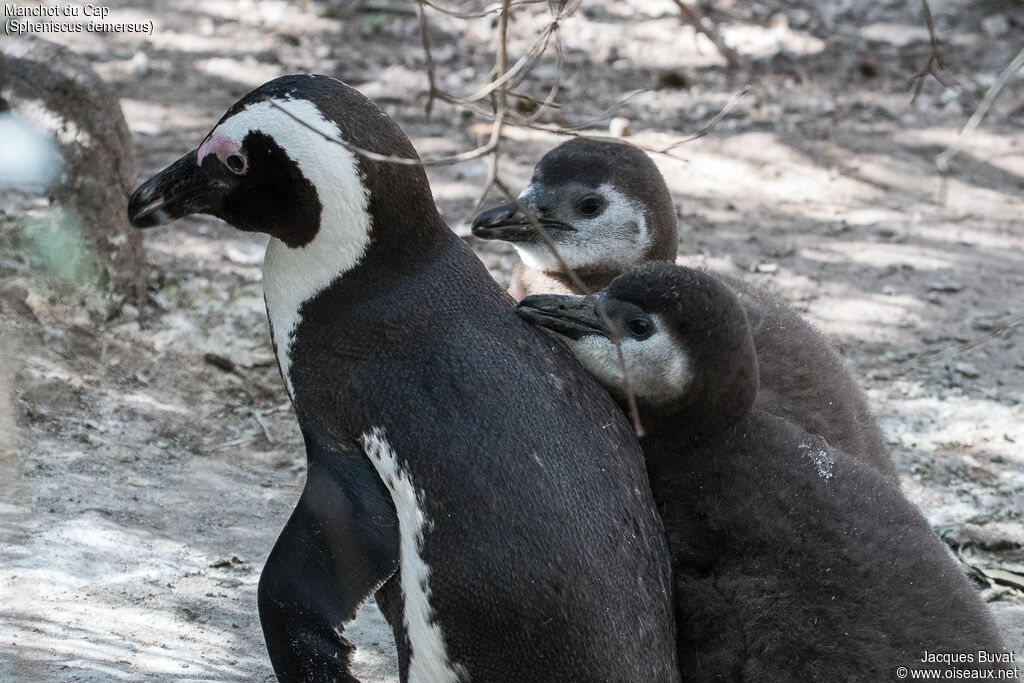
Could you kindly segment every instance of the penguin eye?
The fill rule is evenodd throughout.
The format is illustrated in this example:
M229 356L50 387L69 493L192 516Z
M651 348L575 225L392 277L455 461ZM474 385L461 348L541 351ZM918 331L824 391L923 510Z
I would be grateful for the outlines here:
M626 326L627 330L632 337L639 339L643 339L649 336L653 333L653 325L650 320L643 318L634 318L629 320Z
M598 195L587 195L578 201L575 207L578 213L584 216L593 216L599 213L604 207L604 200Z
M233 173L240 175L245 173L247 164L245 158L238 154L231 154L225 158L224 162L228 169Z

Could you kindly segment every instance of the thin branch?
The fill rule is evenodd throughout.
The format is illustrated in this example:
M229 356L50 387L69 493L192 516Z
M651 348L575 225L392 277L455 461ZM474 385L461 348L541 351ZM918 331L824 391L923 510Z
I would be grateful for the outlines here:
M551 109L561 109L563 106L554 101L542 100L524 93L513 91L508 91L507 93L508 97L527 102L536 105L536 106Z
M914 91L911 103L915 102L921 93L928 76L932 76L938 82L945 87L950 87L937 71L944 67L940 42L937 37L933 19L928 0L922 0L922 10L929 34L930 46L930 54L925 67L909 79L908 87L913 87Z
M269 426L261 414L260 411L254 408L250 408L249 412L262 430L267 442L273 445L274 441Z
M526 121L532 123L536 121L546 112L550 109L556 106L554 101L559 91L561 82L564 65L564 49L561 38L560 28L556 20L553 24L553 28L552 32L554 39L556 58L556 75L548 94L535 112L526 118Z
M279 110L296 122L321 136L326 140L338 145L351 152L370 160L412 166L421 166L425 167L451 165L473 160L483 157L495 151L500 135L500 126L496 126L489 140L486 144L465 152L431 159L424 159L381 154L353 144L339 137L325 132L294 114L269 97L264 97L262 101L266 101L273 107Z
M425 11L425 0L417 0L417 11L423 49L425 56L428 80L428 97L425 106L425 118L429 122L431 115L434 101L436 97L438 90L436 83L435 65L431 48L429 33L429 28Z
M558 21L552 21L541 33L529 50L516 63L511 69L507 67L507 21L499 21L499 33L505 37L503 41L499 39L498 60L501 64L498 75L493 75L489 82L472 94L462 97L461 100L468 103L480 100L497 90L502 89L521 73L528 73L533 67L538 59L546 50L552 34L557 29ZM502 34L503 26L506 33Z
M444 7L428 0L418 0L419 2L443 14L458 19L476 19L481 18L501 12L504 6L496 6L483 10L472 12L462 12ZM509 3L509 8L527 5L538 4L546 0L517 0L519 1Z
M705 136L745 97L751 92L750 86L746 86L740 91L734 94L726 104L707 125L695 133L687 137L673 143L661 149L658 153L663 154L667 154L677 147Z
M1005 85L1024 64L1024 49L1022 49L1000 75L996 81L989 89L973 114L960 132L955 142L936 157L935 164L942 179L942 185L940 193L940 205L945 203L949 162L957 155L964 145L967 137L976 129L987 113L998 95Z
M681 14L681 18L687 23L692 26L697 33L705 35L715 46L718 51L726 60L729 69L735 69L741 67L741 60L738 52L727 44L721 36L716 24L705 17L701 11L697 0L691 5L683 0L674 0Z
M903 363L900 368L901 372L919 368L941 361L950 360L960 356L997 338L1004 338L1009 332L1024 326L1024 314L1012 315L1005 320L994 324L992 329L985 334L974 337L967 341L945 349L940 349L917 356L912 362Z

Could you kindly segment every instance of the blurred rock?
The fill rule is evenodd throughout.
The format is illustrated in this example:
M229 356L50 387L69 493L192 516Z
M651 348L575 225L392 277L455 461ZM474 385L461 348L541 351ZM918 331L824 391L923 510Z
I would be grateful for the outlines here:
M964 287L964 285L958 282L952 281L934 281L927 284L927 290L931 292L946 293L956 293L962 291Z
M61 238L61 245L73 244L79 235L101 264L96 285L110 284L114 290L137 302L143 296L145 279L141 232L129 226L126 213L126 201L135 184L135 163L131 137L116 95L95 72L86 59L64 47L38 38L6 36L0 46L0 111L9 110L42 131L53 140L62 160L62 169L42 192L58 210L61 225L55 225L68 233Z
M684 89L690 87L690 81L685 72L677 69L659 70L656 79L658 89Z
M953 366L956 372L968 378L977 378L981 376L981 372L972 364L965 362L958 362Z
M622 138L630 136L632 133L629 119L621 117L616 117L611 120L609 124L609 134L614 137Z
M143 51L137 51L133 56L131 61L133 73L137 76L144 76L150 71L150 64L148 56Z
M811 23L812 19L811 13L805 9L800 8L789 11L789 21L790 25L796 28L805 28Z
M983 32L990 37L996 37L1001 36L1009 31L1010 25L1006 16L1002 14L994 14L983 19L981 23Z
M379 104L396 103L410 104L415 102L416 98L428 90L428 83L426 74L417 70L413 70L401 65L395 65L386 68L379 72L376 79L359 84L358 88L365 96Z

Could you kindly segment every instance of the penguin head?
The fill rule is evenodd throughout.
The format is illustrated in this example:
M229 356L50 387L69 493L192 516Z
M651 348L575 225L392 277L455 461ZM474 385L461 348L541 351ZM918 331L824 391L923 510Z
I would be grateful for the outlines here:
M163 224L189 214L204 213L218 217L241 230L267 233L293 248L309 245L323 229L349 231L352 243L365 245L374 226L396 223L394 214L405 213L407 218L421 211L428 219L436 213L422 167L370 162L329 139L340 139L352 145L384 154L416 158L414 148L396 124L360 93L333 78L308 74L282 77L261 86L234 104L196 148L142 184L130 197L128 213L133 225L142 228ZM394 201L399 186L402 202Z
M648 263L624 273L591 298L577 295L537 295L524 298L517 310L524 319L561 335L579 360L621 403L626 397L626 378L643 414L673 418L668 423L698 435L725 428L749 412L758 391L758 368L752 335L744 310L735 295L717 279L705 272L663 263ZM618 335L624 363L620 361L612 337ZM600 306L615 329L610 329L595 307Z
M574 138L550 150L535 167L531 181L519 196L519 201L548 233L568 266L580 270L612 270L617 274L636 264L650 260L675 260L677 248L677 226L670 194L658 169L642 150L622 143ZM523 214L514 202L481 213L473 220L472 231L479 238L504 240L514 245L526 266L539 271L559 272L559 265L527 216Z

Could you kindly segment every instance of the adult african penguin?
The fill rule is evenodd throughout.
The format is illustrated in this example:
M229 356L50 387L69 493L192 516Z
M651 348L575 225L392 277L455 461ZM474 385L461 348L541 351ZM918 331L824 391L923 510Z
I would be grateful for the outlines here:
M922 664L927 653L971 653L975 660L955 667L989 669L995 665L977 663L977 651L1005 653L991 615L926 520L890 479L790 421L757 408L758 358L744 306L727 286L711 274L668 264L646 264L625 273L596 295L622 341L622 351L646 435L641 440L655 497L668 534L673 563L680 666L683 680L805 681L820 680L892 681L897 668L951 668L944 664ZM525 318L562 336L587 368L623 403L624 388L617 354L592 299L571 295L527 296L518 309Z
M531 181L518 199L548 231L568 265L574 268L590 291L595 291L632 266L651 261L675 262L677 246L677 225L670 194L657 167L643 151L622 143L574 138L550 150L535 167ZM883 435L858 384L825 337L786 302L735 277L714 274L740 297L753 331L760 372L759 408L788 419L894 478L895 470ZM529 221L512 203L486 211L475 218L471 231L480 238L509 241L523 259L513 276L510 292L514 297L545 293L580 294L557 264Z
M387 155L416 158L415 149L395 123L357 91L327 76L284 76L257 89L232 106L197 148L140 186L129 201L129 216L137 227L149 227L192 213L214 214L240 230L270 233L264 268L264 288L275 352L302 431L309 465L305 490L266 563L259 585L260 616L274 669L281 681L350 680L345 625L374 593L396 635L403 681L678 681L667 545L649 488L641 452L619 408L566 351L552 348L552 339L516 316L514 301L494 283L472 251L451 232L437 211L422 166L371 161L326 138Z

